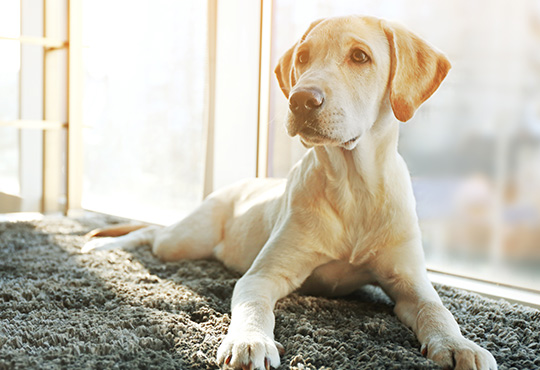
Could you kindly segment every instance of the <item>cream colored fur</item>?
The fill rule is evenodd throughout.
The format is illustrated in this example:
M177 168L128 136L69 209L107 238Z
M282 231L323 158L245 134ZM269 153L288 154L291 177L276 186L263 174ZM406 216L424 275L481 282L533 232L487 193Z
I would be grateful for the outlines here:
M287 180L259 179L244 181L211 194L195 212L179 223L166 228L148 227L117 238L92 239L83 250L125 248L152 242L154 254L165 260L217 257L228 267L245 273L235 286L232 301L232 318L229 330L218 351L217 361L225 367L240 369L277 367L280 363L279 344L274 341L274 306L276 301L297 289L309 293L331 295L348 294L364 284L378 283L395 302L395 312L401 321L415 332L427 357L446 367L461 369L496 369L497 365L490 353L463 337L453 317L444 306L427 278L410 177L405 163L397 151L399 125L395 118L405 121L411 118L415 111L438 87L450 68L448 60L424 41L400 26L374 18L353 16L320 20L314 23L298 43L285 53L276 69L278 80L287 98L304 88L318 88L325 97L315 116L300 118L289 112L286 127L291 137L299 133L303 143L312 148L291 171ZM358 48L370 58L366 63L357 63L350 56ZM307 124L312 132L301 132Z

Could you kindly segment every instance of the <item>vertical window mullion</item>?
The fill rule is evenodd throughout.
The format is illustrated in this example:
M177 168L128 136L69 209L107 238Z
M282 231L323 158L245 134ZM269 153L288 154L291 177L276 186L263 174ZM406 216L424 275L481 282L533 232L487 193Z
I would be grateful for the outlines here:
M46 213L64 211L65 206L63 176L63 168L64 162L63 155L64 141L63 132L56 130L48 130L43 132L43 188L42 211ZM66 70L67 66L66 49L46 48L44 52L43 119L67 122L67 77ZM67 0L44 0L44 37L62 39L66 39L67 33Z
M82 126L82 81L83 77L82 56L82 5L81 0L68 0L68 39L69 43L68 56L68 92L67 105L68 113L66 165L66 211L71 213L82 209L81 205L83 177L83 149Z
M217 26L217 0L208 0L207 6L208 22L207 27L208 31L207 38L207 65L205 107L205 136L206 142L204 171L203 188L203 198L210 194L214 189L214 134L216 91L216 60Z
M261 0L260 35L259 72L259 112L258 123L257 146L257 160L256 177L267 177L268 173L268 148L269 132L270 88L270 82L272 77L271 60L272 0Z

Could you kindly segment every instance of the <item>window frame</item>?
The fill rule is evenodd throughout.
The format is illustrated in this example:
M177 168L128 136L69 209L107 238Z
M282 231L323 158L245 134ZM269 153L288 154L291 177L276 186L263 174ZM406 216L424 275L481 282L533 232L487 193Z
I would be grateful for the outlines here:
M82 173L82 148L81 91L82 51L80 27L82 17L81 8L81 0L45 0L40 3L30 0L21 0L21 36L16 38L0 36L0 40L18 41L21 45L21 61L19 85L19 119L5 122L0 122L0 126L19 128L19 171L20 193L12 196L18 201L9 211L54 213L61 212L65 214L80 209L80 197ZM36 82L41 85L36 88Z

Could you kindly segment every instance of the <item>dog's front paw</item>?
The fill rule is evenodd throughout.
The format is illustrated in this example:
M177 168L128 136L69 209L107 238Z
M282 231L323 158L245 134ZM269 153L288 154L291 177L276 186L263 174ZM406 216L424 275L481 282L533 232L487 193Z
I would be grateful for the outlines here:
M472 342L462 337L449 337L441 336L428 339L422 346L422 354L437 363L445 369L454 369L458 370L462 369L497 370L497 365L495 360L491 353Z
M241 331L228 334L218 349L217 358L218 365L222 365L225 368L248 370L267 370L271 367L276 368L280 365L280 358L279 354L284 352L283 346L265 334L257 332Z

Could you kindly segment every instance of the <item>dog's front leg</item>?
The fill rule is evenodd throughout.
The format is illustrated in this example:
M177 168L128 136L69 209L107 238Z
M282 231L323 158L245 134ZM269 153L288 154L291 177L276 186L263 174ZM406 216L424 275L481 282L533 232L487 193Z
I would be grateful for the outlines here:
M414 247L405 251L405 249L386 254L380 258L377 268L380 283L383 288L396 303L394 310L399 319L406 325L413 329L421 345L422 354L433 360L446 369L497 369L497 364L491 353L465 338L461 333L458 325L450 311L444 307L438 295L427 276L421 247Z
M218 364L235 369L266 369L279 366L280 360L278 348L282 346L273 340L274 316L273 311L276 301L290 293L300 286L315 268L326 261L324 257L307 249L303 250L303 245L308 245L305 240L299 240L299 233L281 232L269 240L244 276L238 281L234 289L232 301L232 314L231 323L227 335L218 349L217 358Z

